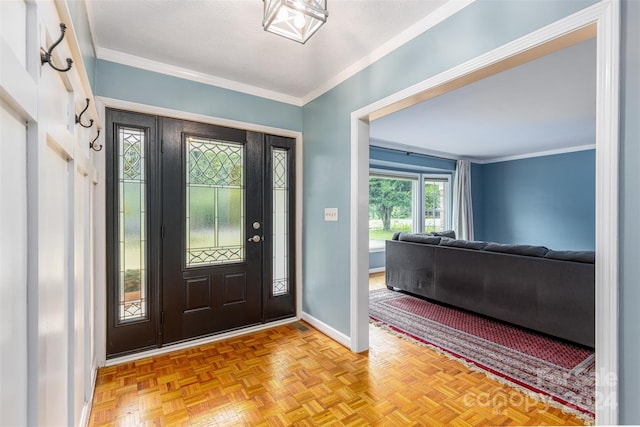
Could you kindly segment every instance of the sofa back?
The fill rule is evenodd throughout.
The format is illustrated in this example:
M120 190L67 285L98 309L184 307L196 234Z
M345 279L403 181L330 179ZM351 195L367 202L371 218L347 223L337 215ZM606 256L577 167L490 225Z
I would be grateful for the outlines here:
M547 257L549 249L538 247L516 247L516 252L530 255L509 253L506 247L497 247L492 250L474 249L458 246L464 244L453 242L453 245L416 243L411 241L392 240L386 242L386 275L387 285L462 308L592 347L595 341L595 266L593 262L582 262ZM577 253L582 259L591 260L591 254ZM471 247L487 246L488 242L475 242L480 244Z

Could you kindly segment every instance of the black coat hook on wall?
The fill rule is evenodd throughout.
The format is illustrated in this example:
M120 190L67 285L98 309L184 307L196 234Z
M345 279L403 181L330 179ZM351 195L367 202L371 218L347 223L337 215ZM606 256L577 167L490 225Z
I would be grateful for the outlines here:
M67 65L67 69L62 69L55 66L52 62L52 53L53 51L63 39L65 34L66 29L66 25L61 22L60 27L61 33L59 38L48 50L48 51L41 47L40 53L41 59L41 64L43 65L47 63L55 70L61 72L66 72L70 70L73 62L71 58L66 58Z
M97 135L94 139L94 140L90 142L90 148L94 150L95 151L101 151L103 147L104 146L100 145L99 146L97 149L95 144L99 137L100 133L100 129L97 129Z
M92 119L89 120L89 124L87 125L83 124L81 121L83 115L87 110L89 108L90 100L89 98L86 98L86 104L85 108L81 111L79 115L75 115L75 123L85 128L90 128L93 124L94 120Z

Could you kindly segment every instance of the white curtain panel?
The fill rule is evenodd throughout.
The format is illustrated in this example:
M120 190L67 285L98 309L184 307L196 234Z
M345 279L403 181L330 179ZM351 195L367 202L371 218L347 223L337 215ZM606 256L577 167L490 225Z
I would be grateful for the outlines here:
M470 162L467 160L458 160L456 166L456 172L454 198L453 215L453 227L456 233L457 239L474 240L473 216L471 188L471 175Z

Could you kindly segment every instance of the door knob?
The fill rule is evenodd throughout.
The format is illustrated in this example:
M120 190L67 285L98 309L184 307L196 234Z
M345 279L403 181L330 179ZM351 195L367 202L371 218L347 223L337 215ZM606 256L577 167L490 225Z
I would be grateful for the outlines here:
M263 238L260 236L256 234L248 239L248 241L256 243L259 243Z

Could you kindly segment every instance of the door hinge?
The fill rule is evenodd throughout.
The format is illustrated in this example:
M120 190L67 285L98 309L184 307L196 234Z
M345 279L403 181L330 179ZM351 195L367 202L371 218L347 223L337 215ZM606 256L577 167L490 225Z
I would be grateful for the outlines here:
M163 226L161 226L161 239L164 239L165 235L165 227Z
M164 324L164 311L161 311L160 316L160 323L163 324Z

